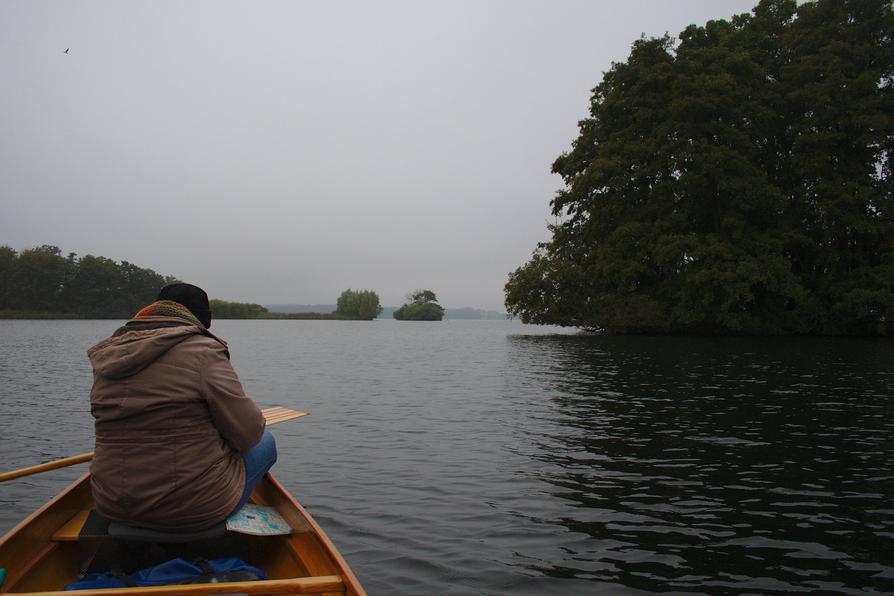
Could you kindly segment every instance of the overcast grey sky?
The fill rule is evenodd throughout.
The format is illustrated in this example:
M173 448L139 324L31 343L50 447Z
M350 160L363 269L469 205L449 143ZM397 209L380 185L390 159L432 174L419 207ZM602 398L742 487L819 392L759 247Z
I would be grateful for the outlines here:
M749 11L757 0L427 1L378 2L76 1L3 0L0 13L0 243L18 249L54 243L64 251L126 260L203 286L213 298L264 303L331 303L347 288L376 290L384 305L399 305L412 288L431 288L444 306L502 309L506 274L525 262L538 242L548 239L549 201L562 184L549 167L577 135L577 122L586 116L590 92L613 61L624 60L639 36L676 35L687 25Z

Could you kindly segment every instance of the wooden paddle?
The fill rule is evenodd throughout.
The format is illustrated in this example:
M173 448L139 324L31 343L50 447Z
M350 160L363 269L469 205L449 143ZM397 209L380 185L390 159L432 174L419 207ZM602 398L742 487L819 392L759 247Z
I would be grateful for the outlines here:
M50 470L66 467L86 462L91 460L94 454L93 452L89 452L33 466L23 468L3 473L0 473L0 482L35 474ZM268 426L308 415L309 413L282 407L272 407L261 410Z

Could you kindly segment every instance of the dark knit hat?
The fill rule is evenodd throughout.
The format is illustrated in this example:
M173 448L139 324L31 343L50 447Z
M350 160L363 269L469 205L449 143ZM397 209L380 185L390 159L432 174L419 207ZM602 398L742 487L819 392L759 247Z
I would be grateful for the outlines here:
M156 300L167 300L176 302L186 307L206 328L210 328L211 322L211 311L208 297L205 291L198 287L191 284L183 283L174 283L166 286L161 289Z

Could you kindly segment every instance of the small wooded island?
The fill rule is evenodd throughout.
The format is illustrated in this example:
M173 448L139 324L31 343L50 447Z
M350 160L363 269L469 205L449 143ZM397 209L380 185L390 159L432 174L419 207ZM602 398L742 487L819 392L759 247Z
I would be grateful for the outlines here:
M580 135L551 167L566 183L550 203L557 222L549 227L553 238L537 247L530 261L512 272L505 287L507 310L524 322L570 326L619 333L894 335L894 16L890 0L796 2L792 0L764 0L750 13L685 28L677 41L669 37L636 40L626 61L613 64L593 90L589 117L579 123Z
M442 321L444 314L444 308L437 304L437 298L434 292L427 290L414 290L407 297L410 301L394 311L393 316L396 320L419 321Z

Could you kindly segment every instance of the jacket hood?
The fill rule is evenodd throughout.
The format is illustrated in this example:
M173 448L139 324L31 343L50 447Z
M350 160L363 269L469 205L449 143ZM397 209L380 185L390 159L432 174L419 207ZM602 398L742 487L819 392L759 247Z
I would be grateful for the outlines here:
M88 350L87 354L95 373L113 379L128 377L144 369L177 344L194 335L206 335L203 330L193 324L179 324L181 325L138 328L123 327L112 336L100 342Z

